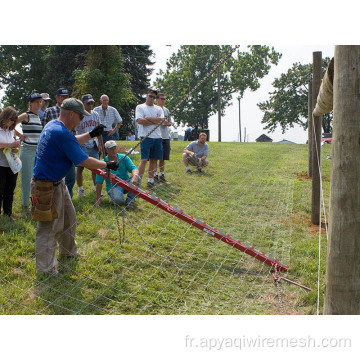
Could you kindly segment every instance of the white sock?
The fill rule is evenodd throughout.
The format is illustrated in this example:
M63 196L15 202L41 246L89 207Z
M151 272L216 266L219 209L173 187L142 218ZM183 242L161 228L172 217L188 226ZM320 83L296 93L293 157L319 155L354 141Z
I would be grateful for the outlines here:
M186 166L186 169L189 170L190 170L189 166Z
M149 178L148 181L150 183L154 183L154 179L153 178Z
M84 190L83 186L81 186L77 188L80 190Z
M160 176L164 176L164 172L162 172L161 171Z
M155 177L158 175L156 171L154 174L154 178Z

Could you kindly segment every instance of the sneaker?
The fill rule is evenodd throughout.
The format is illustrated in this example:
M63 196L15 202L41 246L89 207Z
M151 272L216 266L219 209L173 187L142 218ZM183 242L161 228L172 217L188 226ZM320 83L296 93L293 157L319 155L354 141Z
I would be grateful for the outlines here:
M153 189L155 185L153 184L155 183L152 183L148 182L146 188L146 189L150 190Z
M202 168L200 167L198 167L197 170L198 172L202 172Z
M78 191L78 196L81 197L85 196L85 192L83 188L79 188Z
M166 180L164 175L160 175L159 179L161 183L164 183L168 184L168 182Z
M187 168L186 173L191 174L192 172L189 168L188 170Z
M159 181L159 176L158 175L154 175L154 182L155 182L159 183L161 180L161 176Z

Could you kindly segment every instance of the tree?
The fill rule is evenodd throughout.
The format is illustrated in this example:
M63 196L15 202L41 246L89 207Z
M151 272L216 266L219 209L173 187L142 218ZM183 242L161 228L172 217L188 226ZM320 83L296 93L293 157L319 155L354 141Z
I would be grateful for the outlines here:
M3 99L4 106L12 106L20 112L27 110L28 97L33 90L40 91L45 91L43 75L45 66L45 56L49 50L49 46L10 45L0 47L0 80L5 91L5 95Z
M122 45L118 47L121 49L121 54L124 61L124 71L128 74L131 88L134 96L132 101L126 106L120 109L120 113L123 119L124 123L120 128L120 138L125 138L129 131L134 131L133 128L132 123L134 116L136 106L145 101L145 95L150 85L150 76L153 70L150 66L154 64L150 59L153 54L153 52L148 45Z
M66 87L71 94L74 82L74 70L78 69L83 67L88 46L72 46L68 45L64 46L35 46L29 45L13 46L0 46L0 65L1 71L0 78L5 87L4 106L10 105L15 107L19 112L26 111L28 102L28 95L35 90L39 92L48 92L52 98L59 87Z
M43 76L46 92L50 94L51 97L55 96L57 88L64 87L69 90L71 96L72 96L75 79L75 71L83 68L85 64L85 61L89 47L85 45L54 45L49 47L49 51L45 58L46 68Z
M176 106L217 64L217 55L219 50L221 59L231 52L231 46L227 45L220 46L202 45L195 46L181 46L177 53L172 55L168 61L166 72L160 71L155 83L156 87L167 94L168 106L170 110ZM248 46L248 51L240 52L228 59L221 69L220 85L221 89L221 111L223 115L226 108L231 104L232 94L239 91L241 97L246 89L256 90L260 85L258 80L268 73L272 64L277 64L281 55L267 46ZM200 86L196 92L172 114L177 121L193 125L200 124L204 127L208 127L208 118L217 112L217 77L215 73Z
M292 67L285 73L281 74L280 78L275 79L272 84L276 90L270 93L270 99L264 102L258 104L259 108L264 112L262 123L267 125L263 128L273 132L279 125L284 133L288 128L293 128L296 123L306 129L308 125L307 123L308 109L308 86L312 79L312 64L303 65L299 63L294 63ZM322 116L322 126L325 133L331 132L332 113ZM325 74L330 58L326 57L323 61L323 74Z
M110 46L90 46L85 61L85 65L83 69L74 71L75 79L73 95L80 98L83 94L91 93L96 101L99 101L101 95L105 94L109 96L111 106L115 107L122 114L121 109L128 107L134 100L129 81L129 76L124 69L124 61L122 57L120 48L115 45Z

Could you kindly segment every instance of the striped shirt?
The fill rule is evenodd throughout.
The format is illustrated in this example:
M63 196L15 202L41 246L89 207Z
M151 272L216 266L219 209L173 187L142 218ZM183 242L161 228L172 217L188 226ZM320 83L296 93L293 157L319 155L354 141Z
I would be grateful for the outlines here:
M93 110L99 114L100 122L100 124L102 124L106 126L105 131L110 131L113 129L112 126L115 122L115 124L122 123L122 119L120 115L116 109L114 107L108 106L106 110L105 109L105 114L104 116L104 111L102 107L102 105L101 105L97 107Z
M33 146L37 147L39 139L39 138L43 128L41 122L41 121L38 115L30 111L27 111L28 117L28 122L22 122L22 131L25 138L23 142L24 145Z
M47 109L46 110L43 116L42 122L43 128L49 121L53 120L58 119L60 114L60 106L56 104L56 105Z

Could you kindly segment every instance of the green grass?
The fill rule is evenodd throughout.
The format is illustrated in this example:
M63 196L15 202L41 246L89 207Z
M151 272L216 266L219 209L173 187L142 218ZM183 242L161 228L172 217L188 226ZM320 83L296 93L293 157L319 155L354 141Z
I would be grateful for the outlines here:
M95 197L89 171L84 171L86 197L78 198L75 184L73 201L77 212L77 241L81 252L88 257L60 262L60 275L56 277L38 276L35 271L34 246L36 223L28 216L21 216L20 176L15 194L14 209L15 223L10 223L5 217L0 216L0 314L280 314L280 309L277 294L269 267L144 201L138 198L135 210L126 211L124 207L113 207L106 196L101 208L94 207ZM307 178L307 147L303 145L252 143L210 143L210 166L202 173L185 174L181 158L184 142L172 142L171 161L166 163L166 175L171 184L158 186L155 193L171 205L176 204L188 214L202 219L217 229L222 228L234 238L267 254L271 254L290 267L287 277L312 288L311 293L282 281L281 289L285 314L316 314L319 230L311 224L311 180ZM326 145L323 149L323 186L326 209L328 204L330 169L330 160L325 160L332 148ZM323 229L321 234L320 309L323 301L326 252L326 235ZM131 157L138 166L139 154Z

